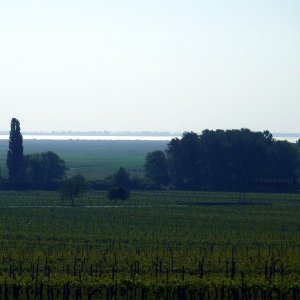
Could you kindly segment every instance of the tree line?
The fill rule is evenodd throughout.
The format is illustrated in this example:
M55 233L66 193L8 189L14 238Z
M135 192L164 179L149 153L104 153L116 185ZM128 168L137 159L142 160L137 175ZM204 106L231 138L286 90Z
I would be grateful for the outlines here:
M6 162L8 171L8 179L2 179L2 186L13 189L56 189L60 187L61 183L64 179L67 168L66 164L56 153L49 151L41 153L36 153L24 155L23 146L23 138L21 132L19 119L13 118L11 122L9 140L9 148L7 154L7 158Z
M177 189L196 190L217 190L232 191L265 190L275 191L292 190L297 188L299 174L300 142L293 144L286 141L275 141L270 131L254 132L247 129L240 130L205 130L199 135L194 132L185 132L181 139L176 138L171 140L166 151L155 151L147 154L145 165L145 174L158 186L165 186Z
M239 130L205 130L199 135L193 132L185 132L181 139L176 138L171 140L166 151L156 151L149 153L146 158L145 169L146 174L157 186L169 186L177 189L198 190L214 190L235 191L258 190L291 190L297 186L299 171L300 143L294 144L284 141L275 141L270 131L254 132L247 129Z
M154 151L147 154L145 160L143 176L131 176L124 168L120 168L116 173L102 180L90 182L90 186L94 189L108 190L112 185L121 185L131 189L149 190L162 189L226 191L263 191L276 192L295 191L299 189L300 141L295 144L284 141L276 141L269 131L259 132L254 132L247 129L239 130L205 130L200 134L193 132L185 132L181 138L175 138L170 141L165 151Z
M49 151L24 155L23 142L19 119L13 118L10 125L9 144L6 161L8 172L8 178L0 178L1 189L24 190L32 189L49 190L59 190L61 197L68 200L71 205L75 205L75 199L86 191L89 187L93 187L92 183L88 183L82 174L78 174L68 178L66 172L68 169L66 163L56 153ZM107 197L111 200L115 200L119 199L124 200L130 196L129 186L130 178L129 174L124 168L120 168L116 173L111 176L112 180L106 179L110 183L106 186L109 189Z
M185 132L181 138L174 138L169 142L165 151L154 151L147 154L144 166L144 175L131 177L130 173L122 167L113 174L104 179L87 182L82 175L77 175L72 178L66 178L67 164L55 153L50 151L24 155L23 150L23 140L20 127L20 122L14 117L11 124L7 157L8 179L2 178L2 187L10 189L46 189L50 190L61 189L62 193L73 203L76 196L84 191L87 184L90 189L107 190L122 187L126 189L178 189L189 190L260 191L265 190L274 191L278 190L282 191L286 190L290 191L296 189L299 176L300 148L300 142L293 144L286 141L275 141L270 131L254 132L248 129L234 130L205 130L200 134L193 132ZM110 195L116 194L115 189Z

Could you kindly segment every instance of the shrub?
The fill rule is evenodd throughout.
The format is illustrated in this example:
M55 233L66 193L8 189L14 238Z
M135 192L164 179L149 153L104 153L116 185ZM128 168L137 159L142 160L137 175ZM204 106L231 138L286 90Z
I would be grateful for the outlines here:
M127 189L121 186L117 187L115 187L109 190L108 195L108 199L111 200L125 200L129 199L130 195L130 191Z

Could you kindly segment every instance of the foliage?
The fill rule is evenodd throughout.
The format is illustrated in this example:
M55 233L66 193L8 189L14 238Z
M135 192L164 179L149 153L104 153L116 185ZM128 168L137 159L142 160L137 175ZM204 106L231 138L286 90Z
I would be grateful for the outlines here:
M299 147L295 144L274 141L272 135L268 132L252 132L246 129L240 130L230 130L204 131L200 135L191 132L185 133L181 139L174 139L170 142L166 152L169 182L169 186L164 188L172 188L190 190L217 190L240 191L293 191L295 186L281 185L269 185L268 182L286 182L299 177L300 153ZM37 151L52 149L56 152L70 164L67 172L68 177L80 170L90 178L101 178L88 184L93 188L101 190L106 190L118 185L119 179L131 189L162 189L161 183L165 177L165 171L153 172L158 176L143 176L142 164L147 152L151 154L157 151L148 152L149 150L160 149L167 145L166 142L129 142L119 141L115 142L93 141L26 141L26 153L33 153ZM48 189L58 187L60 179L47 186L44 180L40 180L39 173L43 168L38 167L41 160L40 154L25 155L21 179L20 182L24 188L44 188ZM121 165L125 167L122 172L117 171L114 175L104 178L108 173L112 174ZM2 174L5 179L7 175L7 170L3 165L4 160L0 153L2 160ZM2 188L12 188L4 178ZM158 162L156 167L165 170L162 163ZM262 184L256 184L257 179L261 180ZM151 167L155 170L155 159ZM295 157L296 149L298 152L296 162ZM295 164L298 169L295 173ZM0 146L3 149L3 142Z
M160 186L155 183L154 181L147 177L144 177L135 175L131 177L130 178L130 188L134 190L156 190L160 189ZM111 175L102 180L101 179L90 181L88 181L88 185L90 189L95 190L108 190L115 186L113 179L113 176Z
M113 174L112 179L112 185L115 186L121 186L126 188L130 188L131 183L130 179L130 175L125 169L121 167L117 172Z
M283 181L288 179L295 180L298 163L297 159L298 157L295 147L288 142L274 141L271 134L267 131L263 132L253 132L247 129L239 130L218 130L214 131L204 130L200 136L193 132L184 132L182 139L173 139L168 145L167 154L171 185L178 189L232 190L239 191L252 190L258 188L252 183L259 179L262 182L275 179L279 181Z
M82 195L86 192L87 187L85 178L82 175L78 174L66 179L62 185L60 192L61 198L64 199L69 200L71 205L74 206L76 198Z
M277 179L278 178L294 178L295 176L295 165L297 165L298 154L294 147L292 147L290 143L286 141L277 141L277 142L273 144L273 146L271 150L271 154L270 173L272 174L276 174Z
M144 184L145 178L137 175L135 175L130 178L131 184L131 189L136 190L140 190L144 189Z
M57 188L63 180L67 168L64 162L56 153L49 151L42 153L37 153L24 156L24 160L25 178L26 184L32 188L39 189L50 189Z
M0 192L0 203L1 207L0 226L1 245L0 250L0 284L4 298L14 299L41 298L68 299L85 298L114 299L116 294L118 299L217 299L238 299L300 299L300 237L299 232L300 194L246 194L246 200L250 203L244 204L239 202L240 193L223 193L180 191L132 192L130 199L119 205L114 203L108 204L105 192L88 192L81 198L82 204L90 208L55 207L62 205L57 192L19 192ZM41 206L35 208L30 205Z
M169 180L168 177L168 166L166 157L164 152L159 150L157 151L149 152L146 157L145 162L144 168L145 170L145 175L158 185L158 187L167 185Z
M167 152L169 165L170 179L171 184L178 188L192 189L200 186L201 179L202 165L201 166L202 161L201 158L202 154L200 140L197 134L193 132L185 132L182 137L182 139L177 139L179 138L172 139L168 146Z
M114 187L109 190L108 195L107 195L109 200L125 200L129 199L130 195L130 191L127 188L120 186L116 187Z
M14 187L18 188L23 175L22 173L23 169L23 138L21 132L20 126L20 122L15 118L14 117L11 121L11 126L9 140L9 149L7 153L7 166L9 174L9 180L13 187Z

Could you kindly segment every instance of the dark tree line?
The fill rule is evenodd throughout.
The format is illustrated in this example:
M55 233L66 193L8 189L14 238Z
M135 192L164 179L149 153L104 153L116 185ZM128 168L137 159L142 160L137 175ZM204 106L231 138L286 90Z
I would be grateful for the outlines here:
M193 132L185 132L181 139L176 138L171 140L166 151L157 151L149 153L146 158L145 169L146 175L158 186L169 186L177 189L206 190L229 190L240 191L266 189L274 190L274 184L285 186L288 184L292 185L296 181L299 156L296 145L285 141L275 141L269 131L261 132L253 132L247 129L239 130L205 130L199 135Z
M68 178L64 175L67 169L65 162L56 153L49 151L42 153L36 153L24 155L23 150L23 138L21 133L20 122L14 117L11 122L11 127L9 139L9 149L7 155L7 165L9 176L7 180L1 180L1 184L2 188L21 190L28 189L59 189L62 200L66 200L70 205L74 206L76 198L84 194L87 189L87 183L85 179L82 175L78 174ZM130 175L124 168L120 168L117 172L105 179L100 183L110 189L107 196L111 200L125 200L130 197L130 193L129 189L132 183Z
M67 168L65 163L56 153L49 151L42 153L37 153L24 155L23 150L23 138L21 132L20 123L15 117L11 121L11 126L9 138L9 149L7 155L8 180L2 180L2 187L14 189L57 189L61 184L64 179Z
M88 182L89 188L107 190L114 188L114 194L120 186L123 190L136 189L149 189L170 188L190 190L216 190L233 191L264 190L275 191L278 184L290 191L295 185L296 179L300 177L299 167L300 163L300 141L294 144L284 141L275 141L270 132L254 132L247 129L239 130L205 130L199 135L194 132L185 132L181 139L175 138L171 140L166 151L155 151L147 154L144 167L145 177L131 176L123 167L112 175L102 180ZM7 156L8 180L2 180L2 186L14 189L57 189L61 187L62 197L69 198L74 205L74 198L84 190L86 184L85 179L81 176L67 179L65 175L67 168L65 162L55 153L51 151L24 155L23 150L23 141L19 121L14 118L11 122L11 127L9 139L9 148Z

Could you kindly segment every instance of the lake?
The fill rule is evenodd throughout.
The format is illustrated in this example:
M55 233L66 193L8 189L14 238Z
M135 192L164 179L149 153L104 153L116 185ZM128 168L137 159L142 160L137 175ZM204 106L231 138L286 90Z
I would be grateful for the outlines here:
M174 138L180 138L180 136L127 136L107 135L103 136L97 135L26 135L22 135L24 140L101 140L124 141L132 141L136 140L145 141L169 141ZM293 137L285 136L287 137L279 136L273 136L277 140L286 140L293 143L297 142L300 138L300 136L291 136ZM0 135L0 140L8 140L8 135Z
M168 141L177 136L112 136L114 135L108 136L110 135L104 136L100 136L94 135L96 136L82 135L26 135L27 134L23 135L23 140L100 140L129 141L139 140L142 141ZM0 140L8 140L8 135L0 135Z

